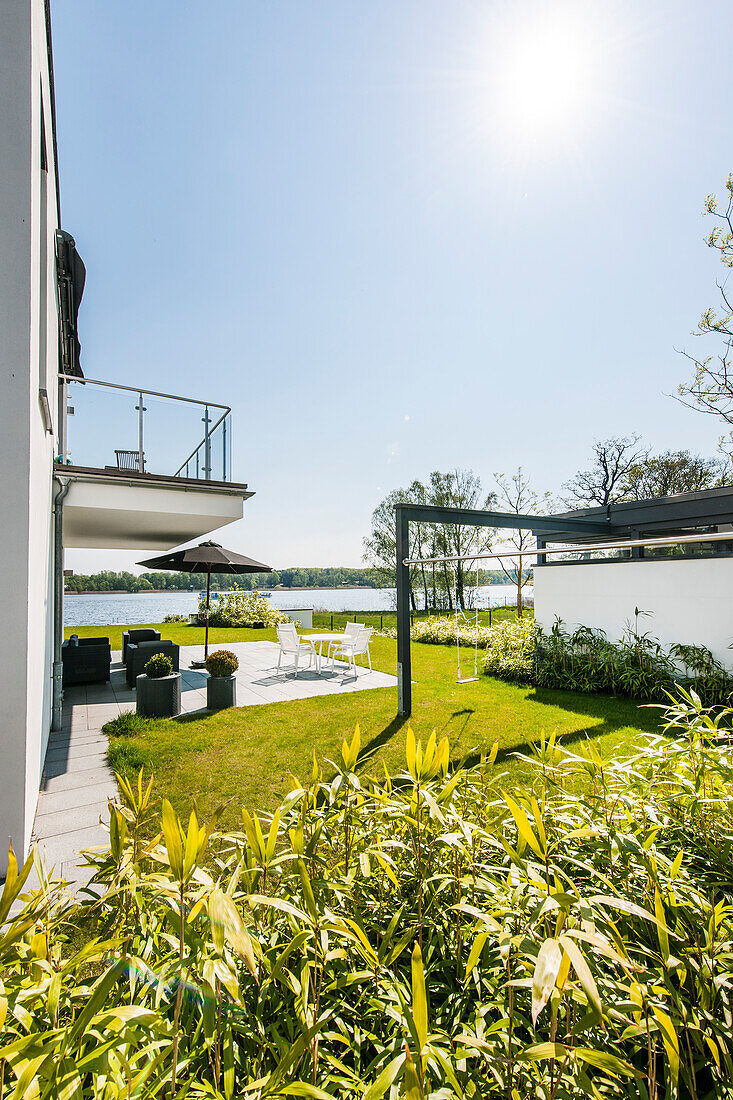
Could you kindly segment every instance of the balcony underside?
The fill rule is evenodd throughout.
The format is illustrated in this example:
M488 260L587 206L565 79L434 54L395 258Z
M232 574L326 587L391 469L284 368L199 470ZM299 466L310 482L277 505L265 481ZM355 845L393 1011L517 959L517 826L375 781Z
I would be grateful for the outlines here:
M200 537L242 518L244 501L253 495L245 485L114 471L65 466L56 469L56 476L69 480L69 488L63 504L63 546L70 548L137 550L165 550Z

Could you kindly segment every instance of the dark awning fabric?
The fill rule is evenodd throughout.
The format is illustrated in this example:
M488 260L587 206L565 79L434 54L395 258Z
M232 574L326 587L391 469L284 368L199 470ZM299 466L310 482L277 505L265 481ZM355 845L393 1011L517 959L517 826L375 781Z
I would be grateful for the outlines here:
M78 311L83 294L86 276L85 266L77 251L74 238L65 231L56 230L56 266L58 289L60 340L60 369L62 373L83 378L83 374L80 364L80 352L81 348L78 332Z

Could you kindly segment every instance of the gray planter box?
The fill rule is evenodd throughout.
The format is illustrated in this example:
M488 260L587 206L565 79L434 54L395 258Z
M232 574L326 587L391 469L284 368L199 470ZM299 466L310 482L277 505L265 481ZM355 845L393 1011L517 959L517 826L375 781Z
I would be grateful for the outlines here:
M215 677L209 676L207 682L207 708L211 710L218 710L236 706L236 676L233 674L227 677Z
M138 714L151 717L172 717L181 714L181 680L180 673L176 672L168 676L151 679L144 673L137 676L136 681L136 710Z

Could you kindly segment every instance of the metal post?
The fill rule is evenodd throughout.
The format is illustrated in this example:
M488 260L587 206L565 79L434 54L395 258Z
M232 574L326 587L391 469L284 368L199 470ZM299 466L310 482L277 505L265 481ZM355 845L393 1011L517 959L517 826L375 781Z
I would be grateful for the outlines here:
M222 450L223 458L222 471L223 473L222 480L227 481L227 418L225 415L222 425L223 451Z
M205 408L205 414L202 419L205 426L204 447L204 476L205 480L211 480L211 448L209 431L210 419L208 404Z
M144 441L143 437L144 421L144 414L146 410L144 404L144 391L139 391L139 404L136 408L138 412L138 440L139 462L139 472L144 472Z
M58 478L53 481L60 486L54 497L53 509L54 517L54 648L52 678L52 731L58 731L62 729L63 707L63 670L61 649L63 640L63 601L64 589L63 566L63 500L69 490L69 480Z
M398 700L398 715L403 716L410 716L412 707L411 688L410 618L409 597L409 567L404 565L404 561L409 555L409 519L402 506L397 505L395 510L396 520L396 598Z

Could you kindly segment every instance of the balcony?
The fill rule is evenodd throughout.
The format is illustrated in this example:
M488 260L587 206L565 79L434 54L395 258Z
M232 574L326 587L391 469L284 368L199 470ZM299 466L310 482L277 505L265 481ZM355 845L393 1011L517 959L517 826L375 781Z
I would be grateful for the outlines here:
M62 452L57 459L56 474L70 482L64 502L64 545L71 548L168 549L242 518L244 501L252 495L246 485L232 481L231 456L231 408L215 403L74 376L61 376L61 402L65 408Z

